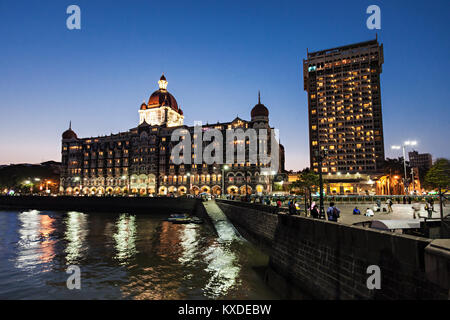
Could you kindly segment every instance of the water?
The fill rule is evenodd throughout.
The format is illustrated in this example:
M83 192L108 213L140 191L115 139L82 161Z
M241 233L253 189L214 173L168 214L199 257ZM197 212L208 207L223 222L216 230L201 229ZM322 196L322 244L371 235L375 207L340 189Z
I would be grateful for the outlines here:
M268 258L239 236L232 234L232 228L224 228L218 235L207 225L182 224L178 225L163 221L164 215L142 215L44 211L31 210L27 211L0 211L0 299L278 299L276 295L264 284L261 273L267 263ZM81 290L69 290L66 285L67 278L71 275L65 272L70 265L79 266L81 271Z

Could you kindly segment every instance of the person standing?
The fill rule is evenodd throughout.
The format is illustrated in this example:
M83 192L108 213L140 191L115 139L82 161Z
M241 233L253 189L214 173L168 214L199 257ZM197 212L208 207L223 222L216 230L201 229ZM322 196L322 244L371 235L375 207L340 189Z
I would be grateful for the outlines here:
M418 218L419 218L420 204L418 202L414 202L412 206L413 212L413 219L416 219L416 213Z
M276 202L276 204L277 208L281 208L281 206L282 204L280 199L279 198Z
M328 219L330 221L337 222L339 217L340 217L340 210L336 207L335 206L333 201L332 203L331 201L330 206L327 211Z
M434 200L432 196L429 201L430 207L431 205L431 210L434 211Z
M425 207L425 209L428 213L428 219L431 219L432 217L433 209L432 205L428 202L426 202Z
M393 203L391 199L389 199L386 201L388 209L388 213L393 212L393 211L392 207Z
M318 206L314 204L313 208L311 210L311 216L315 219L319 218L319 211L317 207Z

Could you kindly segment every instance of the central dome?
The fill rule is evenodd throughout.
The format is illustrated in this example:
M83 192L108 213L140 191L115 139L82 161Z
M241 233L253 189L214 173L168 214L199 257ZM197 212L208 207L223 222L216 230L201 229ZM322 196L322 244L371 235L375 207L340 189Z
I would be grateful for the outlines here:
M171 107L174 111L178 112L179 110L177 102L173 95L168 92L166 88L168 82L163 74L158 82L159 86L159 90L152 93L150 97L146 106L145 104L141 105L141 110L144 106L145 109L156 108L163 106Z
M147 106L147 108L154 108L162 106L166 106L170 107L176 111L178 111L178 107L176 99L166 90L162 90L160 89L151 94Z

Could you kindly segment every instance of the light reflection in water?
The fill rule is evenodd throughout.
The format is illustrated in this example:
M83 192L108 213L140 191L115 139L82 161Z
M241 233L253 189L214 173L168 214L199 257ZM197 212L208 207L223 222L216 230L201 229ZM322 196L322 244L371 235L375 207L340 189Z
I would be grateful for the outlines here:
M213 298L219 297L226 294L236 285L240 282L238 279L241 268L238 257L231 248L232 245L242 241L242 239L238 236L236 231L229 221L225 220L215 222L215 226L218 236L217 242L210 244L210 246L204 253L205 260L208 264L206 271L211 274L211 277L204 288L204 292L208 297Z
M39 211L35 210L23 212L19 214L20 227L18 231L20 239L18 243L18 253L16 263L16 268L27 269L34 269L39 260L39 254L38 250L39 246L39 228L40 222L39 215Z
M84 252L88 250L87 246L85 244L85 240L87 236L88 232L87 219L87 215L83 213L73 211L68 213L66 219L65 218L66 229L64 237L67 242L65 250L66 256L66 260L67 264L71 264L79 261L82 257Z
M185 265L189 265L190 263L194 261L198 248L198 237L197 225L184 225L184 228L180 230L180 243L182 250L181 256L178 259L179 262Z
M50 238L55 229L53 223L54 219L46 215L41 215L40 211L34 210L21 212L19 215L20 226L18 231L19 235L18 250L16 261L16 267L22 269L33 270L39 265L51 262L55 256L54 247L55 241ZM46 267L41 271L48 271Z
M204 256L205 260L208 264L206 271L211 274L211 277L206 285L205 284L204 291L205 295L211 298L218 297L224 295L237 284L237 279L241 268L238 262L237 256L229 248L219 244L214 243L205 251Z
M117 231L114 233L113 237L115 241L115 247L117 252L115 258L122 264L127 264L127 260L133 257L137 252L135 243L137 232L136 221L135 215L121 214L119 218L117 219L116 224Z

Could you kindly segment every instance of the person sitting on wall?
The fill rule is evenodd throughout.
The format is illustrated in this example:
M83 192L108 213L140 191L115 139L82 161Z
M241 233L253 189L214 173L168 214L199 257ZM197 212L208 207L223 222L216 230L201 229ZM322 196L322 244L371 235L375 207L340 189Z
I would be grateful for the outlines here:
M359 215L362 213L360 211L356 206L353 211L353 214L355 215Z

